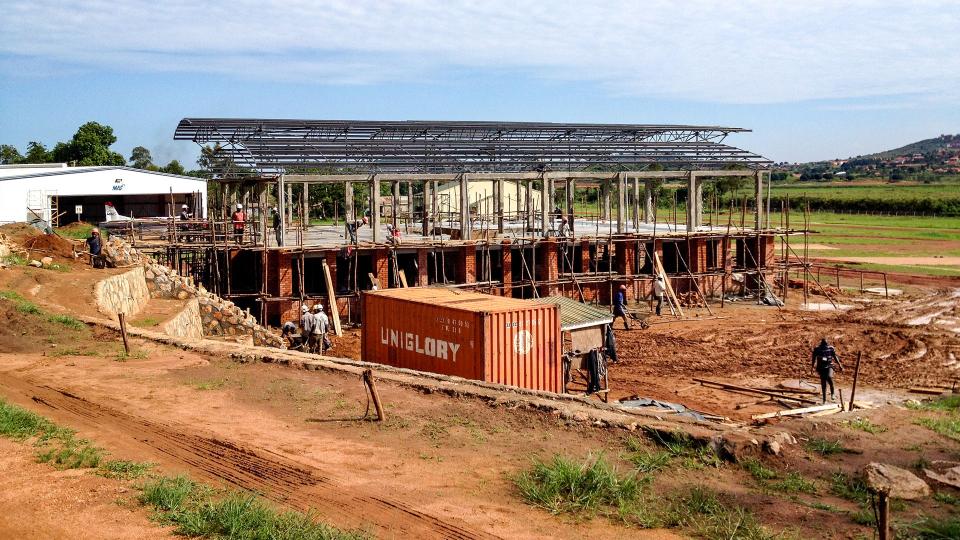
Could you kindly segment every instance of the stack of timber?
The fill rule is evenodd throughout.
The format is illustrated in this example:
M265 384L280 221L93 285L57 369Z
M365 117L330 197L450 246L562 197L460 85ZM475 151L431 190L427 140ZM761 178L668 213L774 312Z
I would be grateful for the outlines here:
M754 396L759 398L753 401L737 404L736 409L773 401L786 408L785 410L751 416L752 420L762 420L787 416L815 415L819 416L841 412L844 408L839 404L817 404L817 400L811 398L815 392L804 388L791 389L775 388L762 388L745 386L698 378L693 378L694 381L707 388Z

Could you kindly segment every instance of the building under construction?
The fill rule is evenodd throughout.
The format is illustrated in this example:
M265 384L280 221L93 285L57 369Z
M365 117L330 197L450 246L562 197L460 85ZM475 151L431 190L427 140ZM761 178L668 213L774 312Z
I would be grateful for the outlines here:
M630 299L641 303L650 296L653 276L665 273L676 298L699 301L733 294L763 296L774 294L773 282L787 268L776 258L776 237L789 234L789 224L769 224L768 159L723 143L729 135L748 130L713 126L460 122L376 122L184 118L174 136L206 147L212 174L208 219L174 222L158 229L130 223L129 239L272 325L297 318L301 304L323 302L340 320L361 322L359 295L363 290L440 284L517 298L562 295L588 302L609 303L615 288L627 284ZM704 184L728 177L746 178L753 186L753 197L721 205L715 196L704 198ZM310 185L338 186L333 215L322 216L310 200ZM657 200L663 182L680 185L686 197ZM242 233L236 233L229 213L238 202L247 214ZM282 217L276 230L271 208ZM366 196L362 202L354 196L359 187Z

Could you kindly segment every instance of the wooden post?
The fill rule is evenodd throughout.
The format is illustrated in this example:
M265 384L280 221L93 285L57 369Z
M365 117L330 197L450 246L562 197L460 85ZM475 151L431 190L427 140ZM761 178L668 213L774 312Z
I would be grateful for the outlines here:
M375 384L372 371L371 369L366 369L362 375L363 380L369 391L377 413L377 421L382 422L385 420L385 416L379 394Z
M322 263L322 268L326 284L328 303L329 303L334 332L339 337L343 335L341 325L338 306L336 302L335 289L332 280L331 271L325 259ZM303 276L303 272L300 273L301 277Z
M889 497L887 493L883 491L879 491L877 494L878 498L878 521L877 523L879 540L889 540L891 537L889 527L889 518L890 510Z
M119 322L123 343L125 354L129 355L130 352L128 340L126 328L125 317L125 313L118 313Z
M862 351L858 351L857 358L854 369L853 380L849 403L851 403L848 410L852 411L855 407L855 402L854 402L858 379L860 366L861 361Z

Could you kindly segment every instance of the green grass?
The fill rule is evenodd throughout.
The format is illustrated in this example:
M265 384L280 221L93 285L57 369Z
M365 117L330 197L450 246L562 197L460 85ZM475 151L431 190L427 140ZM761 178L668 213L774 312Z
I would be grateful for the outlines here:
M21 407L9 404L0 398L0 435L16 440L23 440L36 437L37 455L38 461L52 464L59 469L69 469L98 467L104 458L104 451L85 440L77 438L72 430L57 425L43 417Z
M660 446L674 458L680 458L683 466L689 469L701 469L708 466L718 468L724 464L713 449L691 438L688 434L681 432L676 432L668 434L664 434L656 430L647 430L648 435Z
M642 482L633 474L621 475L602 455L595 458L588 457L583 463L556 454L551 461L535 461L532 470L520 474L513 479L521 495L528 503L556 514L566 513L588 515L600 514L609 515L620 514L636 502L641 493Z
M14 291L5 290L0 292L0 298L13 302L16 310L22 313L38 315L43 314L39 307L24 298L18 293Z
M809 451L817 453L823 456L828 456L844 452L846 449L838 439L833 441L818 437L814 437L807 441L803 446Z
M955 412L960 411L960 394L954 394L956 395L945 396L932 400L920 402L919 404L908 403L906 407L916 410L936 411Z
M132 351L128 354L121 345L114 355L114 360L118 362L125 362L130 359L146 359L150 356L146 351L142 350L138 350Z
M161 320L153 317L142 317L135 320L131 321L131 324L138 327L155 327L160 324Z
M806 479L799 472L789 472L782 480L770 484L770 488L776 491L787 493L800 493L813 494L817 493L816 484L812 481Z
M16 440L22 440L32 437L38 437L43 441L60 435L66 431L45 418L19 406L9 404L0 398L0 435Z
M656 472L668 466L673 457L672 453L665 451L652 451L644 450L631 455L628 459L634 464L638 472L646 474Z
M960 441L960 416L952 416L941 418L921 418L914 423L925 427L939 434L956 441Z
M156 520L174 526L176 534L193 537L212 538L289 540L297 539L312 540L344 540L368 538L366 534L354 531L345 531L317 522L313 515L289 511L280 511L252 494L236 491L220 493L185 476L153 478L142 485L138 503L154 508Z
M749 459L741 462L741 467L748 471L755 480L764 481L777 478L778 474L775 470L765 467L759 460L753 459Z
M104 450L83 439L77 439L72 436L62 440L61 445L55 445L37 453L38 461L51 464L58 469L70 469L95 468L100 466L105 454Z
M954 515L945 518L925 517L916 523L908 525L906 528L910 533L910 537L920 540L955 540L960 538L960 516Z
M113 460L105 462L101 465L97 472L100 475L109 478L114 478L126 480L139 478L145 475L154 467L154 463L144 462L137 462L125 460Z
M26 265L29 261L25 257L15 254L11 254L2 258L2 262L6 263L9 266L22 266Z
M69 228L59 228L54 231L62 237L74 239L85 239L89 237L91 231L94 227L94 224L74 224Z
M710 540L732 539L751 540L767 539L774 537L767 533L753 514L741 507L724 503L716 492L709 489L697 486L675 495L670 501L664 522L665 526L682 526L696 536Z
M871 420L867 418L857 418L848 422L849 427L873 434L879 434L887 431L887 428L881 425L873 424Z
M938 492L933 495L934 500L943 504L947 504L951 505L960 506L960 498L947 493L942 492Z
M869 503L870 498L870 494L869 490L861 477L857 476L850 476L840 470L831 475L830 480L830 492L838 497L863 504Z
M84 328L87 326L81 321L68 315L52 315L47 319L51 322L62 325L75 330L79 330Z
M85 351L77 348L70 347L66 348L58 348L47 354L53 357L76 356L97 356L97 353L94 351Z

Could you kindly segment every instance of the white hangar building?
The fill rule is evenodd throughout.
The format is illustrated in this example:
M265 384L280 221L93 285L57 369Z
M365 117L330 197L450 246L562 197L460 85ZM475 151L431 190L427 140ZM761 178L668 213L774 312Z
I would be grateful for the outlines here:
M105 204L111 203L120 215L138 218L160 217L179 214L181 204L187 204L196 217L205 218L207 181L203 179L117 166L69 167L65 164L46 164L42 165L0 165L0 223L30 221L39 218L56 226L80 220L97 223L105 220Z

